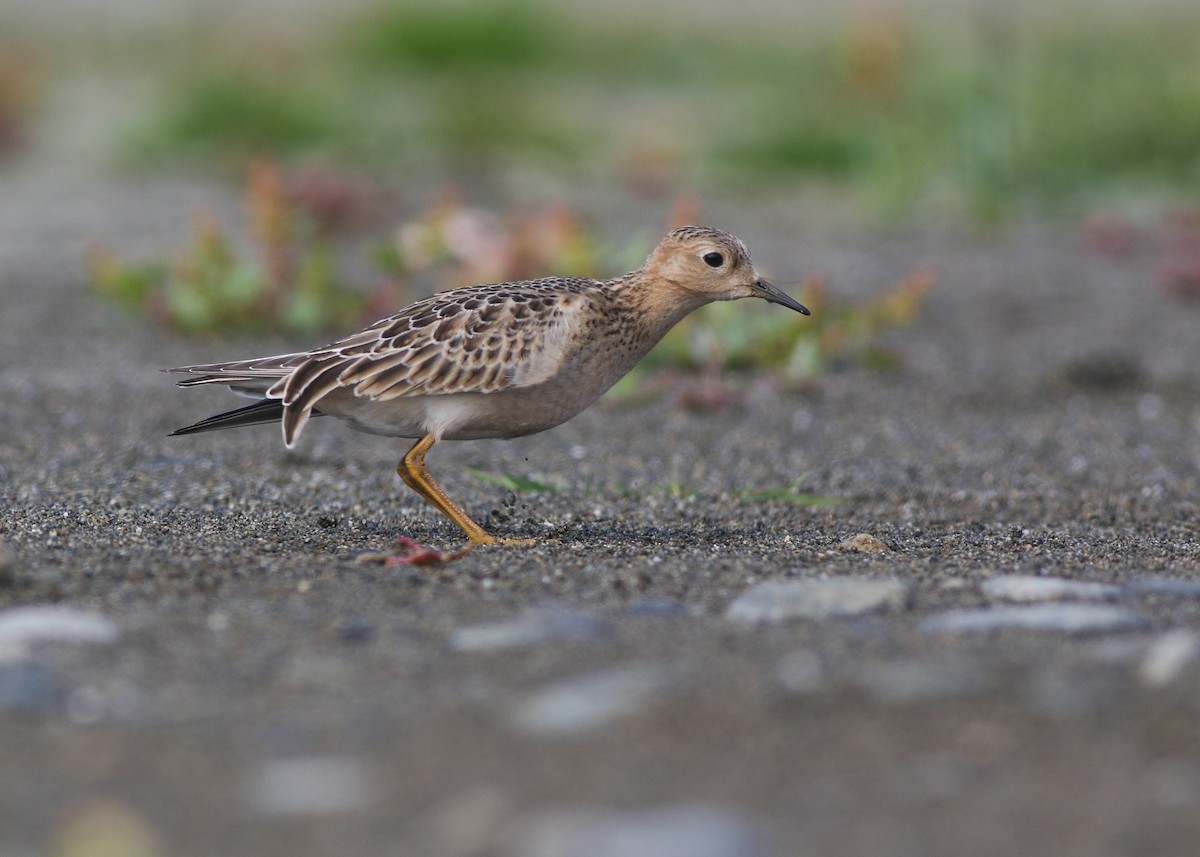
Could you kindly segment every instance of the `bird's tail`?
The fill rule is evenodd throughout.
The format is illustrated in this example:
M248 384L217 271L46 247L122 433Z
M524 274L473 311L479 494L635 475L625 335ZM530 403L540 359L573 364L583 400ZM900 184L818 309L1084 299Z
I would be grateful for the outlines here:
M262 400L241 408L215 415L188 426L172 431L169 436L175 436L264 423L280 422L285 408L279 400Z

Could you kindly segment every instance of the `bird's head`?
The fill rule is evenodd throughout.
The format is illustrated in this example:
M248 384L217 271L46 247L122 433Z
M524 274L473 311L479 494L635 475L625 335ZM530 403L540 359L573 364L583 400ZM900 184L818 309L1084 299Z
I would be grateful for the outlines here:
M667 283L690 294L698 304L721 300L732 300L755 297L785 306L808 316L809 310L768 281L760 277L751 262L749 250L741 240L729 233L714 228L694 226L685 226L668 233L651 254L642 270L653 279Z

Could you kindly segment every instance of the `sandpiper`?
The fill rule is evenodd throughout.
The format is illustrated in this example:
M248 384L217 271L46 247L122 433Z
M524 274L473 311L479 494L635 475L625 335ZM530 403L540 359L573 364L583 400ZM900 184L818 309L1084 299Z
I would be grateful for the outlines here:
M757 297L808 315L809 310L756 273L744 242L717 228L685 226L666 235L639 269L612 280L559 277L452 289L424 298L348 337L309 351L231 362L185 366L164 371L191 375L178 386L223 385L261 400L174 431L176 435L279 421L285 445L293 447L310 416L329 415L345 420L355 429L386 436L418 439L396 468L404 483L459 526L473 544L524 541L498 539L484 530L433 480L424 463L425 456L438 440L512 438L537 433L559 425L584 410L630 370L681 318L712 301Z

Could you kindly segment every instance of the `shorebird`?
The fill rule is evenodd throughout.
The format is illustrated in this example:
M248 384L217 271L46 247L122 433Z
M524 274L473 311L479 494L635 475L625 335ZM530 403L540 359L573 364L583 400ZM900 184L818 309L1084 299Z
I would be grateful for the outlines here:
M313 350L238 361L185 366L163 371L190 375L179 386L223 385L260 401L174 431L172 436L263 423L280 423L285 446L293 447L310 417L326 415L346 420L354 429L385 436L417 439L396 468L404 483L462 529L472 544L524 541L495 538L474 521L434 480L425 466L424 457L438 441L521 437L550 429L579 414L628 372L680 319L709 302L757 297L807 315L809 310L756 273L744 242L724 230L687 225L671 232L657 245L642 267L613 280L560 277L458 288L426 297L350 336Z

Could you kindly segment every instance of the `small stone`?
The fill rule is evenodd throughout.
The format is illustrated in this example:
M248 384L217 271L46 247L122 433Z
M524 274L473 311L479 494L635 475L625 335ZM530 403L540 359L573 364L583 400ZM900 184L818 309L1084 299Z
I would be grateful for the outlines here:
M355 758L339 756L316 756L266 761L260 766L252 780L249 790L250 802L261 812L268 815L306 815L336 813L360 809L367 801L370 791L367 774L361 762Z
M814 693L823 689L827 683L827 670L820 656L814 650L805 648L790 652L782 658L776 669L776 679L783 688L791 693L802 694Z
M62 700L64 691L52 674L42 665L30 662L0 665L0 711L24 713L35 713L51 710L58 707Z
M1061 370L1062 379L1069 385L1082 390L1109 393L1118 390L1139 387L1143 384L1144 372L1137 360L1128 356L1105 353L1098 353L1078 358L1065 364Z
M1148 648L1137 670L1138 679L1147 687L1161 687L1170 684L1190 665L1200 656L1200 635L1188 630L1176 629L1165 633L1155 639Z
M758 584L737 598L725 612L726 618L736 621L753 623L782 621L795 618L814 619L855 616L877 610L903 607L907 596L907 585L892 579L857 577L839 577L818 579L770 581Z
M636 666L602 672L557 683L534 693L519 705L512 714L513 725L521 731L555 735L574 735L596 730L646 707L664 688L666 676L658 667Z
M761 829L742 816L720 807L700 805L663 807L641 812L615 812L600 810L552 810L524 820L519 826L512 854L516 857L675 857L766 857L768 852Z
M1097 582L1077 581L1056 577L1045 577L1029 575L1006 575L986 580L980 588L987 597L1017 602L1032 602L1062 600L1102 600L1116 597L1122 592L1121 587Z
M584 640L601 638L609 632L608 623L582 611L556 607L529 609L513 620L475 626L456 630L450 634L450 646L459 651L496 651L533 646L553 641Z
M1131 597L1148 596L1161 596L1191 598L1200 598L1200 581L1179 579L1154 576L1149 576L1130 581L1123 589L1123 594Z
M74 689L67 695L64 706L67 717L74 722L81 725L92 725L104 719L110 707L107 695L98 687L94 685L83 685Z
M839 548L846 551L875 554L884 553L892 550L885 543L876 537L867 533L859 533L845 539L839 543Z
M114 622L97 613L72 608L52 606L26 606L0 611L0 643L43 641L48 640L85 643L110 643L116 640L119 629Z
M917 702L968 697L985 691L991 682L978 663L959 658L939 657L914 657L865 665L860 671L854 682L876 701L886 704L908 704Z
M354 619L344 619L337 624L336 632L339 639L349 643L362 643L369 642L374 636L374 627L365 621Z
M1130 610L1114 606L1063 604L1039 604L1033 605L974 610L955 610L929 617L920 623L919 630L925 633L967 633L990 632L1009 628L1079 634L1146 629L1150 625L1145 618Z
M1085 716L1111 706L1117 698L1127 691L1128 671L1112 666L1084 666L1049 663L1037 669L1030 677L1025 690L1026 701L1035 710L1056 717L1072 718Z

